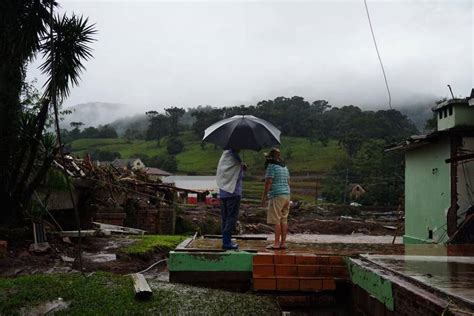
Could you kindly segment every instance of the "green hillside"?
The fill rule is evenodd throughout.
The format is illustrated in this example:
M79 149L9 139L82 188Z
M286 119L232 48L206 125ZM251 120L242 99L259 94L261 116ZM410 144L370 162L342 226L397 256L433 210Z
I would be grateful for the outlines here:
M328 171L334 164L338 158L344 157L345 153L338 145L336 141L330 141L326 147L318 143L311 144L306 138L290 137L282 137L282 146L281 144L282 155L285 159L292 174L315 173L323 173ZM71 147L74 154L82 157L86 152L90 152L97 149L104 151L119 152L123 158L128 158L138 156L144 154L150 157L167 155L166 148L166 138L162 140L160 148L155 141L135 140L131 141L121 138L116 139L79 139L72 142ZM206 144L204 150L200 144L200 140L190 132L184 132L180 137L185 145L184 151L177 155L178 167L178 173L189 173L201 175L213 174L222 151L211 144ZM263 172L263 152L243 151L243 157L250 168L250 173L256 176Z

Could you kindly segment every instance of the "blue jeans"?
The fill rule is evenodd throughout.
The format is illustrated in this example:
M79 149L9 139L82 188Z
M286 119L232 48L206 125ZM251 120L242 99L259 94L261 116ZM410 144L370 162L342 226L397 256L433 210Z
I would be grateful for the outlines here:
M230 244L230 239L235 227L237 220L240 208L240 204L241 198L240 196L232 196L234 197L222 198L221 201L221 219L222 217L221 226L224 246Z

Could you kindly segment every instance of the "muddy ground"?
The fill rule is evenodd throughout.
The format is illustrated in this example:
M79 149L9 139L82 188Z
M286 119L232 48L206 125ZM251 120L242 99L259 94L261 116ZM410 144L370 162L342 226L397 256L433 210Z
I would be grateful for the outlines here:
M369 235L393 235L397 226L401 227L397 234L402 236L404 227L403 216L394 211L365 210L353 207L339 208L301 204L292 207L288 218L289 232L293 234L326 234L341 235L358 233ZM193 207L189 206L180 210L178 214L178 229L182 233L196 231L202 234L218 234L220 230L220 211L218 207L202 205ZM242 203L237 228L237 234L267 234L273 232L273 228L266 224L266 209L259 205Z
M10 241L6 258L0 260L0 277L10 277L42 273L63 273L75 271L80 271L79 262L77 258L78 248L77 240L72 240L72 242L66 242L62 239L58 237L51 237L47 240L52 248L46 252L37 254L29 251L30 245L34 240ZM143 257L130 257L121 251L122 248L135 242L130 236L118 236L100 237L87 237L82 239L82 260L84 272L89 273L95 271L104 271L113 272L119 274L125 274L137 272L146 268L155 262L166 257L168 252L158 251ZM161 265L154 269L153 273L158 274L165 270L165 265Z
M394 234L397 223L397 216L396 212L363 211L356 208L339 209L310 205L296 205L291 209L288 222L290 234L308 234L308 236L316 234L349 235L359 234L374 236L390 236ZM0 276L16 276L28 274L79 271L79 262L76 257L77 251L77 239L69 242L50 234L48 241L51 246L50 251L38 255L28 250L33 241L31 232L26 232L17 238L9 239L8 252L6 258L0 260ZM85 272L104 271L125 274L141 271L155 262L167 256L167 251L157 251L144 257L131 257L120 250L134 242L133 237L114 235L107 237L91 237L83 238L82 250L83 266ZM177 234L191 235L197 232L201 234L220 234L220 211L218 207L202 205L182 208L177 214ZM257 204L242 203L237 230L237 234L269 234L274 233L272 227L266 224L266 209ZM151 273L161 274L164 270L166 265L160 265ZM397 232L398 236L403 235L403 221L400 221L401 230Z

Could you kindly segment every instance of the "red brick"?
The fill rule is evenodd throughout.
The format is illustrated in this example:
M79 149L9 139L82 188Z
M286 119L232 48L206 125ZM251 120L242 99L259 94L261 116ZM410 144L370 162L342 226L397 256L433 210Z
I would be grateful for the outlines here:
M341 256L330 256L329 259L329 263L332 265L341 265L341 266L345 265L344 258Z
M7 241L1 240L0 241L0 258L2 258L6 257L7 249Z
M275 269L274 265L268 265L258 264L254 264L253 267L253 277L274 277L275 275Z
M300 290L303 291L314 291L321 290L323 287L322 283L322 279L300 279Z
M301 277L315 277L319 276L319 268L318 266L310 265L299 265L298 268L298 275Z
M301 265L316 265L316 256L314 255L299 255L295 257L296 263L296 264Z
M282 255L278 254L274 256L274 262L277 264L295 264L295 255Z
M253 286L254 290L276 290L276 279L274 278L254 278L253 281Z
M274 263L274 259L273 254L265 254L259 253L253 256L253 264L272 264Z
M325 290L334 290L336 289L336 285L334 280L332 279L323 279L322 284L322 289Z
M278 277L282 276L283 277L293 277L291 276L297 277L298 275L298 269L296 265L275 265L275 275Z
M277 288L278 290L291 291L295 291L299 290L299 282L298 278L294 278L288 277L290 278L277 278Z
M339 277L348 277L348 271L346 267L331 267L332 275Z
M321 276L328 276L332 275L331 267L329 266L319 266L319 272Z
M325 265L329 264L329 257L327 256L316 256L316 264L321 265Z

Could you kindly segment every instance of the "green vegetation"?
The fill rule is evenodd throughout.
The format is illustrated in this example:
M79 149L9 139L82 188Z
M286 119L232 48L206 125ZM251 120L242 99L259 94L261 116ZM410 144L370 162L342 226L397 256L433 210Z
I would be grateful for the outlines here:
M335 163L338 158L345 157L345 152L336 141L331 141L325 146L318 142L312 144L308 139L300 137L282 137L282 155L286 160L291 173L300 173L305 172L320 173L329 171ZM184 132L179 137L184 144L184 148L182 152L176 155L179 173L204 175L214 174L222 150L211 144L207 144L202 148L200 139L191 132ZM167 156L166 146L157 147L157 141L133 140L119 139L79 139L72 142L71 147L73 152L81 157L86 152L90 152L99 148L102 151L119 152L122 158L130 158L141 154L150 157L157 156L162 157ZM258 177L263 176L263 152L244 151L243 156L250 167L249 174Z
M176 315L180 314L209 315L237 314L242 315L272 315L279 314L279 309L275 301L269 298L246 294L234 293L155 281L149 281L154 293L151 300L144 302L138 301L134 298L133 285L130 277L98 272L87 278L77 274L59 274L22 276L17 278L0 278L0 314L5 315L23 314L30 308L46 302L56 300L60 297L66 302L71 303L67 309L60 311L55 311L55 315L147 315L151 314Z
M124 248L122 251L130 255L137 255L146 254L154 251L158 249L168 251L173 249L181 242L186 238L185 236L173 235L145 235L136 237L137 241L131 245Z
M0 226L15 227L28 217L33 196L47 176L48 172L60 149L52 131L54 122L58 121L60 105L69 95L72 87L80 83L80 76L85 69L85 62L92 57L91 45L95 38L96 29L93 23L89 23L88 18L76 14L62 13L58 1L0 1L0 11L2 15L0 34L1 41L0 50L1 61L0 72L0 196L2 208L0 214ZM45 80L43 91L39 91L26 81L27 70L36 58L42 60L39 68Z

